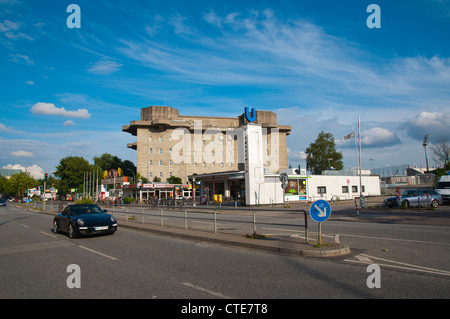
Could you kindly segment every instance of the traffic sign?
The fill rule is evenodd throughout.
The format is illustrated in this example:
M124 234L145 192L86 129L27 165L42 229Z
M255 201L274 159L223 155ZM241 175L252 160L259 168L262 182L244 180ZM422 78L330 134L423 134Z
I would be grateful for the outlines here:
M320 223L325 221L329 218L331 214L331 210L332 210L330 205L327 201L320 199L321 200L316 200L311 206L309 211L311 218L315 221Z

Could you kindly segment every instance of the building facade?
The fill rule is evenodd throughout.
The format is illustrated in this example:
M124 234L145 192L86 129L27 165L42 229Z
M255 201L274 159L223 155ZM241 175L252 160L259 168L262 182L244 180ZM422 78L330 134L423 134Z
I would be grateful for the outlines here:
M141 109L140 120L133 121L122 127L122 131L136 136L137 141L126 146L137 151L137 173L151 181L157 176L163 183L171 176L180 177L183 183L188 183L188 175L241 171L245 169L245 148L244 127L250 122L260 126L262 134L262 140L258 142L263 145L262 160L258 167L265 172L275 172L288 167L286 137L290 132L292 127L285 125L278 125L276 114L270 111L246 111L237 117L226 117L192 116L180 115L177 109L166 106L152 106Z

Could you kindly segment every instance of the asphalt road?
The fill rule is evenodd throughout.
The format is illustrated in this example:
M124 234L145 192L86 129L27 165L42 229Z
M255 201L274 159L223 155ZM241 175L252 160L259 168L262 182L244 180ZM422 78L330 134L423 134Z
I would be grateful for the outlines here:
M89 237L71 240L63 234L53 234L52 216L29 212L9 205L0 209L0 298L108 298L189 299L215 298L256 299L349 298L450 298L450 230L449 226L390 224L346 221L331 221L323 226L323 233L347 244L352 248L352 255L325 259L293 257L265 253L201 242L177 239L121 228L114 235ZM380 288L369 288L366 281L372 273L366 272L369 264L380 264ZM73 272L67 272L68 265L79 265L81 288L68 288L67 281Z

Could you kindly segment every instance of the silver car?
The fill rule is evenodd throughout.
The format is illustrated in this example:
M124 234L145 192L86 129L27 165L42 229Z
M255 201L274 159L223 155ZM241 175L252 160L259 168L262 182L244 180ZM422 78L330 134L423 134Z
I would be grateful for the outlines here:
M442 196L434 190L425 190L417 189L415 190L411 190L405 191L402 195L401 202L401 206L406 208L411 207L418 207L419 205L422 207L431 207L436 208L443 203Z

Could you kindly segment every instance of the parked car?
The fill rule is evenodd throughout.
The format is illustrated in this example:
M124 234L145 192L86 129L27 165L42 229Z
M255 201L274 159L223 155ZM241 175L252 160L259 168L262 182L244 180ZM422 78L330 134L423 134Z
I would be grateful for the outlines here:
M6 206L6 200L2 198L1 200L0 198L0 206Z
M60 214L56 215L53 221L54 231L55 233L64 232L68 233L70 238L75 238L81 235L85 235L103 233L108 233L113 234L117 229L117 220L111 215L106 213L108 210L102 210L99 206L92 204L76 204L67 206Z
M450 175L445 175L440 177L436 185L436 192L437 192L441 195L444 202L450 202Z
M443 203L442 196L434 190L430 190L412 189L413 190L408 190L402 193L400 200L400 205L405 208L412 207L418 207L420 202L420 207L431 207L436 208ZM385 206L390 207L398 207L398 202L396 197L389 197L384 202Z

